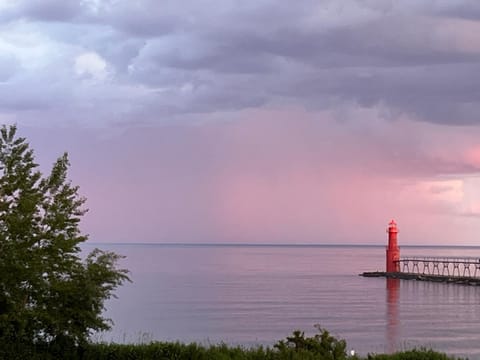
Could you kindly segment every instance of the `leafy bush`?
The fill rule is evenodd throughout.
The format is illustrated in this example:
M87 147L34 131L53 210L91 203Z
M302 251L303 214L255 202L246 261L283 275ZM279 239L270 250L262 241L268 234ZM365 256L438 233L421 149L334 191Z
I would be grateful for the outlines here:
M346 343L344 339L339 340L332 336L330 334L326 329L322 329L319 325L315 325L319 333L311 337L305 337L305 333L299 330L294 331L292 336L287 337L286 340L282 340L273 346L282 354L287 354L292 352L306 354L312 354L319 357L320 359L331 360L343 360L347 358L346 349Z
M453 358L448 356L445 354L436 352L430 349L415 349L402 352L398 352L390 355L380 354L379 355L373 354L368 354L368 360L452 360Z

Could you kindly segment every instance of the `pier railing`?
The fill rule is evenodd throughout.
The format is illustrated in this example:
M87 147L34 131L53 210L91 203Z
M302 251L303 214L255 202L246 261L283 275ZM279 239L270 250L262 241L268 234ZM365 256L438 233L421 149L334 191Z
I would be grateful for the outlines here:
M400 272L413 274L438 275L456 277L480 277L480 258L476 257L435 257L413 256L408 256L398 260Z

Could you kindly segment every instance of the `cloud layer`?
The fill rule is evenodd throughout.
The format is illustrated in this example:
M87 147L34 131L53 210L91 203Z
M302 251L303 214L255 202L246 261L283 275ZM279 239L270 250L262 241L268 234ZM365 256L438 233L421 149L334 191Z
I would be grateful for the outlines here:
M152 124L182 119L188 114L234 111L291 103L310 109L381 108L386 118L395 118L403 114L421 121L445 124L476 124L478 120L480 80L480 42L476 35L480 29L478 4L470 1L404 1L397 3L378 1L298 1L293 5L264 0L242 5L231 1L107 1L15 1L3 0L0 15L0 111L6 114L14 112L16 121L26 121L34 115L37 121L49 121L52 117L88 126L137 123L141 121Z

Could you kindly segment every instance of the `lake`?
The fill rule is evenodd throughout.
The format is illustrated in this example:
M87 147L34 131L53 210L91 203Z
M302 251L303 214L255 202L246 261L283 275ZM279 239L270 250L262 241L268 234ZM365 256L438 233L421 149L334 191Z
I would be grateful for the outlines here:
M121 342L139 342L152 340L212 343L224 342L237 345L272 345L296 329L304 330L309 336L315 333L314 325L319 324L337 337L346 339L348 349L361 354L387 352L422 346L473 359L480 358L480 287L401 280L388 281L384 278L364 278L357 275L361 272L383 270L385 265L385 250L384 246L268 245L229 245L85 244L85 251L97 246L126 256L121 265L131 271L132 283L127 283L116 291L118 298L107 302L106 316L114 320L112 331L93 337L99 340ZM401 247L401 255L456 256L480 256L480 247Z

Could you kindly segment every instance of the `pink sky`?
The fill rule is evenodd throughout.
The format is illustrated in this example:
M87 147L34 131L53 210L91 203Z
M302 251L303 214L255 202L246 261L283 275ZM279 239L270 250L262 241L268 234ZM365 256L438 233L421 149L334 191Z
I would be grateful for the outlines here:
M87 130L26 130L42 164L52 162L55 155L67 148L72 161L71 177L88 199L90 211L83 222L83 228L95 242L209 242L276 243L356 243L381 244L386 240L385 227L390 218L396 218L401 230L400 242L404 244L452 244L475 245L480 227L480 180L477 175L480 157L476 139L480 133L476 127L447 127L401 119L394 121L377 120L371 111L354 124L337 120L327 113L310 113L297 108L285 109L244 111L235 120L125 129L115 133L107 129Z

